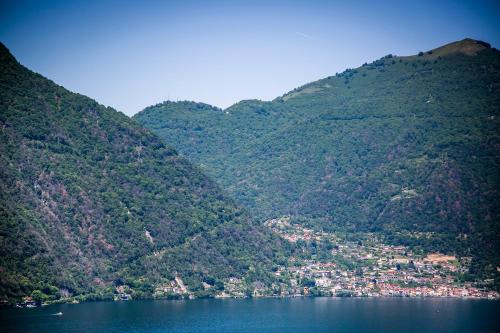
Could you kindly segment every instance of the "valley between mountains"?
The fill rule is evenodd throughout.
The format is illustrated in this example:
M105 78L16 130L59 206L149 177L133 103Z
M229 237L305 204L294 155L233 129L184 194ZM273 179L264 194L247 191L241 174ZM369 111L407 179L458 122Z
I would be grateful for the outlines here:
M79 94L73 93L20 65L3 44L0 49L0 300L5 304L31 305L96 300L122 300L148 298L333 296L411 296L499 298L500 282L500 74L500 52L484 42L466 39L411 56L388 55L376 61L307 84L270 101L244 100L224 110L203 103L167 101L148 107L131 118Z

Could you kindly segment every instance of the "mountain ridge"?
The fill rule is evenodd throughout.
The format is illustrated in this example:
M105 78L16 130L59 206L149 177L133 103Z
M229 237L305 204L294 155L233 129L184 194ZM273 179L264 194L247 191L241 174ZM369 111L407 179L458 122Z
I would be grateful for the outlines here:
M267 269L286 247L277 237L270 235L219 189L217 185L153 133L111 108L102 106L90 98L71 92L22 66L2 44L0 50L0 215L0 299L3 304L31 295L41 302L47 301L109 299L117 296L117 290L125 285L133 298L151 297L158 286L181 277L192 294L210 296L216 289L206 291L201 283L208 280L212 285L230 277L266 278Z
M175 140L175 146L216 180L243 205L263 220L288 215L309 225L327 229L378 230L394 242L422 246L427 250L454 251L463 257L473 252L477 264L474 269L496 276L495 267L499 267L497 231L500 211L494 199L499 190L498 111L500 107L499 52L484 42L465 39L408 57L388 55L369 64L306 84L268 102L254 100L237 103L225 110L226 114L191 113L183 109L182 103L173 105L170 117L164 118L159 115L163 110L149 107L132 117L167 140ZM418 232L432 232L429 239L419 239ZM483 249L475 245L476 240L486 244ZM477 235L478 239L471 241L471 235ZM461 238L464 234L469 236L468 241ZM168 123L168 131L161 128Z

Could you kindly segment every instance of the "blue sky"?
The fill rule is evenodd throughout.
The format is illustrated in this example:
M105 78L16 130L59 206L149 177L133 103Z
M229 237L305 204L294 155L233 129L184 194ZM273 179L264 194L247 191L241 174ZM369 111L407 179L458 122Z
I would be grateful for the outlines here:
M71 90L91 97L102 103L131 115L149 105L166 100L191 100L204 102L225 108L240 100L253 98L270 100L298 86L374 60L389 53L401 55L413 54L468 37L484 40L500 49L500 6L497 1L261 1L90 1L6 1L0 0L0 39L23 64Z

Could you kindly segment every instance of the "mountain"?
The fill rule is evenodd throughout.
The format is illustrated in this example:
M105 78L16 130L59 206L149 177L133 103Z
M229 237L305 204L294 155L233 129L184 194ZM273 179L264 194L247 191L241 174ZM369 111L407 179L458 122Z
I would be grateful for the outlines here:
M69 91L19 64L4 45L0 45L0 301L5 302L31 294L41 301L72 297L79 299L100 299L113 297L116 288L126 286L134 297L150 297L156 286L178 279L195 295L209 294L204 290L230 277L253 279L265 279L270 264L279 259L284 244L257 224L207 177L158 137L121 113L101 105L89 98Z
M180 153L195 162L236 199L262 220L288 215L297 222L330 231L379 233L392 243L408 245L428 251L438 251L473 257L470 273L474 276L497 277L500 264L500 203L500 52L484 42L467 39L412 56L386 56L369 64L307 84L269 102L254 100L242 101L224 110L200 103L188 102L165 102L146 108L133 118L174 145Z

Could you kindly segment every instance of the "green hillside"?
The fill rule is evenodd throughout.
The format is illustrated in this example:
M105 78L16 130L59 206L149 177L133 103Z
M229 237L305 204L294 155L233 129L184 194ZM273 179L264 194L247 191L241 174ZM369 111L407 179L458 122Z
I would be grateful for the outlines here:
M262 220L287 215L304 224L332 231L379 231L389 242L421 247L426 250L449 252L474 257L471 269L472 275L497 276L500 265L500 207L498 199L500 195L500 53L483 42L466 39L418 55L403 57L389 55L369 64L307 84L269 102L253 100L239 102L225 110L194 102L167 102L148 107L133 118L173 145L210 175L238 201Z
M0 44L0 301L5 302L32 294L41 301L78 296L82 299L99 299L112 297L116 287L124 285L131 289L132 297L150 297L155 286L179 276L195 295L205 295L202 281L213 285L228 277L264 279L269 265L280 258L281 242L266 232L221 192L213 182L158 137L117 111L107 108L84 96L70 92L20 65L4 46Z

